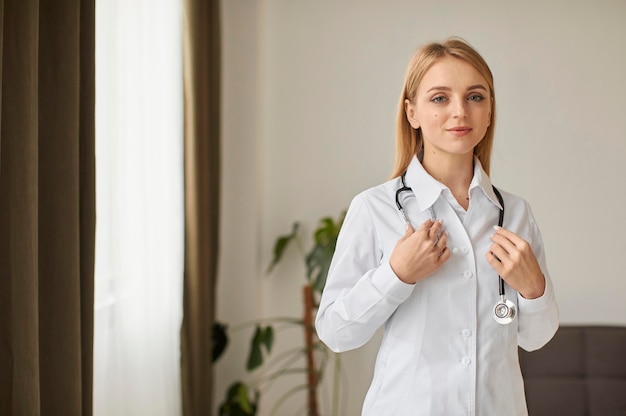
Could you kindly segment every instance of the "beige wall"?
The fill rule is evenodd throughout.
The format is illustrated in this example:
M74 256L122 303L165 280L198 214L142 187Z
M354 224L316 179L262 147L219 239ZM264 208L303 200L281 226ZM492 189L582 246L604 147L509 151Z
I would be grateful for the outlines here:
M626 274L620 261L626 254L626 185L626 51L622 44L626 36L626 3L620 1L529 0L521 3L455 0L439 1L223 0L224 87L222 235L218 319L234 324L262 316L299 315L303 269L297 258L284 264L271 276L264 275L276 236L289 231L292 221L302 221L307 235L321 216L338 214L357 192L388 179L392 164L395 108L408 58L419 44L451 35L463 36L481 52L494 71L498 104L496 140L492 164L493 180L500 187L524 197L531 203L545 239L549 266L556 288L563 323L626 324ZM344 356L345 369L350 376L342 415L357 415L370 379L377 342ZM227 384L242 376L249 332L236 334L229 351L216 367L216 398L221 399ZM278 345L300 345L301 333L294 331L279 334Z

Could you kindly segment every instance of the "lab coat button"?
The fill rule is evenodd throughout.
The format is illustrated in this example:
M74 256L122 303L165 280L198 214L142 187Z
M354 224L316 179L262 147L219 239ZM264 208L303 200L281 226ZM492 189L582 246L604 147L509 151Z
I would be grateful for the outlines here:
M473 275L473 273L472 272L468 270L463 273L463 276L467 278L471 278Z
M462 246L461 251L464 254L468 254L469 252L469 248L467 247L463 247Z
M466 366L469 366L471 363L471 359L468 357L464 357L461 361L462 364Z
M470 337L471 335L471 331L469 329L465 329L462 331L462 335L466 337Z
M455 255L459 253L461 250L459 248L455 247L452 250L452 254L456 254Z

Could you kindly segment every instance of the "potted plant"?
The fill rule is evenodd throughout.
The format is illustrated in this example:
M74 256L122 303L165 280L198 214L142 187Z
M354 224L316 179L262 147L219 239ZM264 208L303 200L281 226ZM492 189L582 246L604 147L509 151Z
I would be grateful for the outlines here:
M345 215L345 210L336 220L328 216L320 219L317 227L313 232L313 246L308 252L303 249L299 223L294 223L290 233L276 239L273 250L273 257L267 271L269 273L282 261L288 246L295 242L304 264L305 270L304 283L302 289L302 316L297 318L279 317L256 320L230 329L227 325L216 322L213 328L213 361L217 360L224 351L228 343L228 333L245 328L254 327L246 367L247 371L257 376L249 382L239 380L231 384L219 409L219 416L247 416L256 415L260 396L266 387L274 380L282 376L296 372L302 372L304 377L303 383L293 387L281 395L270 411L269 415L274 415L288 398L302 389L307 389L307 415L312 416L319 416L318 393L319 384L332 357L335 364L333 384L332 415L338 414L338 397L340 360L338 355L334 354L317 338L314 327L315 314L319 304L319 299L324 287L340 229ZM303 346L286 352L276 357L270 357L275 340L277 325L295 325L303 327ZM305 367L299 365L304 355Z

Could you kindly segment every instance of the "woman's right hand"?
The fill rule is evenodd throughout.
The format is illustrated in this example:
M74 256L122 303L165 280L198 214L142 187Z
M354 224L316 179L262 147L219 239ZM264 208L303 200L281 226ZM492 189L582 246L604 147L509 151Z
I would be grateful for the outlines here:
M405 234L397 243L391 255L389 262L392 269L399 279L408 284L413 284L425 278L437 270L446 261L450 258L450 251L447 247L447 233L443 229L443 222L440 220L427 219L416 231L409 225Z

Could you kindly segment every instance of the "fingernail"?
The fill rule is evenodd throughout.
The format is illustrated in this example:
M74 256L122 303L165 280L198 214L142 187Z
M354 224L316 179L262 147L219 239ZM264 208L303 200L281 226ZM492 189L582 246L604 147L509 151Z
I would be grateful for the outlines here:
M443 224L444 220L440 218L441 219L437 219L437 221L441 224Z
M502 227L499 227L501 226L495 225L494 224L493 229L497 231L498 230Z

